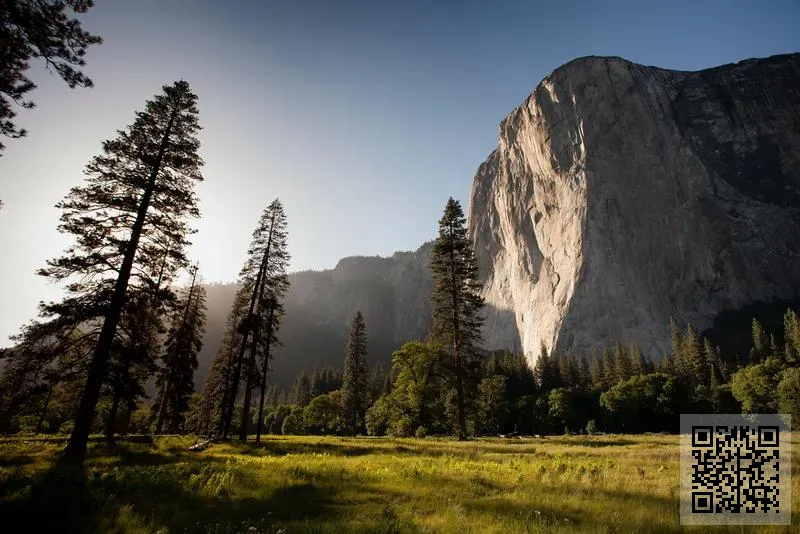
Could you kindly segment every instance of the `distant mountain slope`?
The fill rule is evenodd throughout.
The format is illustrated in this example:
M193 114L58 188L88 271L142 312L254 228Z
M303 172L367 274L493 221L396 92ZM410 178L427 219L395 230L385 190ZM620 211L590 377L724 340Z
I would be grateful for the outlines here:
M357 311L362 311L366 321L370 362L389 365L392 352L408 340L425 338L430 320L430 297L432 286L429 264L433 243L427 243L415 252L399 252L390 257L351 257L342 259L333 270L296 272L290 275L290 287L286 297L286 316L279 335L284 345L275 351L273 379L286 388L296 374L302 367L311 370L317 361L324 365L342 366L350 321ZM208 323L195 380L196 389L201 389L224 333L225 321L237 288L236 284L215 284L207 287Z

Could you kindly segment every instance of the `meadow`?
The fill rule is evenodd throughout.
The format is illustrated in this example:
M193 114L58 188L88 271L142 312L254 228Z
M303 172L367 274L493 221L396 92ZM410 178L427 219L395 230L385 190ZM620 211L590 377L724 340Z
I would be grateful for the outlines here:
M688 532L795 532L800 521L800 434L793 434L793 527L680 527L678 515L679 471L678 437L666 435L569 436L523 439L476 439L465 442L442 439L347 438L308 436L267 436L261 444L216 443L201 451L189 451L194 437L160 437L151 442L119 442L113 454L100 442L92 444L84 471L63 471L54 462L64 442L19 438L0 440L0 515L3 532L214 533L336 533L351 532L540 533L579 532L603 533Z

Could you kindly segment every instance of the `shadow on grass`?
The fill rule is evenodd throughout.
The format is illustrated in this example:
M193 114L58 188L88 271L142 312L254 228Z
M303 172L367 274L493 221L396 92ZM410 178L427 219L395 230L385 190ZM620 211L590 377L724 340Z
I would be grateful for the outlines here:
M642 525L632 517L626 519L613 521L598 514L596 507L583 507L584 503L568 504L558 507L547 506L514 502L502 496L493 496L488 498L471 500L464 503L464 507L473 512L524 524L526 530L550 529L556 526L568 526L579 531L597 529L598 525L608 525L607 532L642 532ZM646 526L647 532L662 533L680 531L678 499L631 492L598 490L591 493L593 504L598 505L602 504L608 510L674 509L674 521L669 524L658 524L650 522Z
M225 463L223 458L196 454L162 455L155 452L117 447L115 461L104 464L112 455L92 457L98 464L90 462L86 470L58 466L36 473L19 469L0 482L0 514L4 525L17 525L22 531L67 533L94 532L156 531L165 528L172 532L246 532L249 527L271 532L276 525L313 523L335 521L343 510L340 492L344 491L368 494L364 479L350 475L344 488L339 474L310 473L308 478L291 477L265 485L246 469Z

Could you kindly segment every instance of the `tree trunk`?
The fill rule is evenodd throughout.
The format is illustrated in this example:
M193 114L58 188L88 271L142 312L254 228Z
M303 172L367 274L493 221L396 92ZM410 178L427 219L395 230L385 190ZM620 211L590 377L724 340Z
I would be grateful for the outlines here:
M112 405L107 420L106 419L105 432L106 442L109 448L113 448L114 444L114 433L116 425L117 414L121 398L121 394L119 388L115 387L114 391Z
M182 351L185 339L187 335L186 330L186 324L191 306L198 268L193 268L193 276L182 317L181 328L176 334L177 338L174 347L174 357L179 358ZM162 434L163 425L167 412L167 406L172 393L173 384L175 380L173 369L167 369L167 381L163 388L163 392L161 401L159 405L159 412L156 427L156 434Z
M168 145L169 137L178 109L177 103L173 108L169 121L161 141L156 159L138 209L136 221L133 226L111 300L106 313L102 328L89 368L86 382L80 405L76 414L74 428L62 459L63 464L80 466L85 458L88 439L103 381L105 377L109 354L123 308L135 256L159 171Z
M166 407L168 400L167 400L171 394L170 389L171 381L168 382L165 387L159 403L159 410L156 423L155 434L162 434L164 420L166 417Z
M466 426L463 384L463 368L461 359L459 310L458 307L459 302L458 293L456 286L454 246L451 242L450 257L451 285L452 308L453 346L453 363L455 368L456 380L457 398L458 440L461 441L465 439L467 433ZM454 233L454 229L452 223L450 226L450 232L451 240Z
M244 320L246 321L241 344L235 363L235 370L230 389L229 397L225 413L223 417L222 432L222 438L226 440L231 426L236 399L238 395L239 384L248 340L251 328L253 312L266 261L266 254L262 261L251 298L248 313Z
M46 400L36 427L36 434L40 433L44 422L46 417L47 410L49 406L51 399L53 391L53 386L49 384L48 389L48 394Z
M257 424L256 443L259 443L261 435L263 423L263 414L265 399L267 379L270 356L270 351L272 339L272 327L275 303L272 299L270 302L270 309L267 328L267 338L265 348L265 352L261 385L261 390Z
M252 376L253 371L248 364L248 369L246 370L247 376L245 383L245 389L244 393L239 436L239 440L242 442L246 442L250 427L250 409L253 385Z

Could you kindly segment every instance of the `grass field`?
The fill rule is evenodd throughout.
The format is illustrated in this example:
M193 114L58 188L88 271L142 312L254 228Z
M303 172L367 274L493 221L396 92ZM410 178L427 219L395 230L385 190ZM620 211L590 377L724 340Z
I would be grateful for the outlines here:
M177 533L428 532L478 533L559 532L635 533L642 532L800 532L800 434L793 435L793 527L695 527L682 529L678 521L679 453L677 436L578 436L523 440L479 439L461 443L450 440L268 436L262 446L218 443L201 452L188 452L194 438L160 438L153 443L119 443L116 454L108 454L100 443L93 446L84 473L53 470L54 457L63 444L19 439L0 441L0 529L4 532L71 532Z

